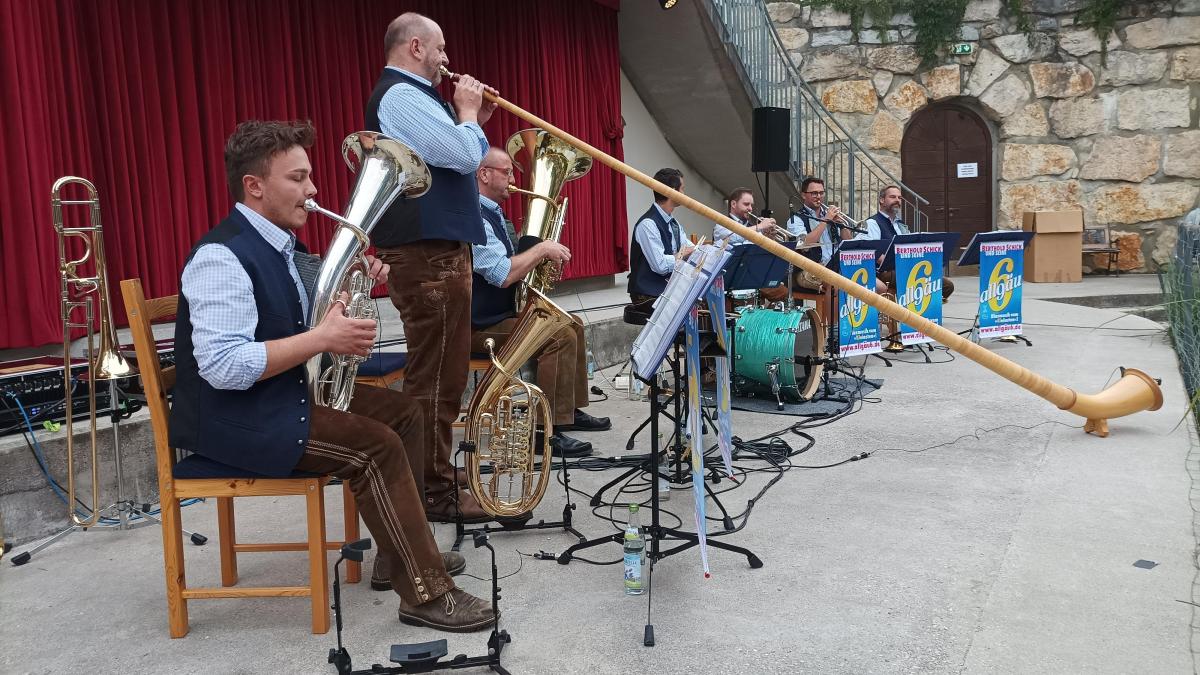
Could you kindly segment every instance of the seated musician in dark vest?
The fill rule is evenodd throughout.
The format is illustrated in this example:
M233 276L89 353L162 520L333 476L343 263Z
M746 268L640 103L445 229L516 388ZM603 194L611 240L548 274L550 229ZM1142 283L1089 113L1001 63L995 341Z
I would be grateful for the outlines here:
M693 253L694 247L685 241L681 227L672 215L678 204L668 197L655 193L653 205L638 219L633 229L633 240L631 246L628 291L634 305L647 305L664 292L678 258L685 258ZM682 172L673 168L663 168L655 173L654 179L680 192L684 192Z
M224 152L228 186L237 205L223 221L201 238L188 257L181 278L175 337L176 381L169 427L171 445L211 459L216 477L286 477L297 471L333 475L349 481L359 510L382 554L391 556L388 583L400 597L400 620L451 632L485 629L495 618L490 604L455 587L447 568L464 566L461 554L439 554L422 510L422 422L420 408L409 394L358 384L347 412L312 404L305 363L322 352L368 356L375 340L375 321L346 317L346 293L311 330L306 325L312 283L295 264L295 255L304 250L294 234L309 218L303 202L317 193L307 152L316 135L310 123L243 122L229 139ZM367 256L371 277L382 282L388 277L388 265Z
M517 326L516 297L527 274L546 259L563 265L572 258L568 248L555 241L542 241L522 252L517 252L511 224L505 219L499 205L508 195L508 188L513 178L513 165L510 157L501 149L493 147L488 150L476 175L479 197L479 207L487 239L486 244L473 246L472 332L471 349L477 353L486 353L486 339L494 339L497 353ZM550 441L554 454L563 457L581 457L592 453L592 444L566 436L563 431L601 431L611 428L609 417L597 418L580 409L589 404L587 380L586 347L582 321L573 315L571 324L554 335L536 356L537 370L536 384L547 394L552 408L554 430Z
M909 229L901 220L902 193L898 186L890 185L880 190L878 197L878 212L860 223L868 232L857 234L854 239L889 241L897 234L909 234ZM894 287L894 268L879 272L878 279L890 287ZM946 302L954 290L954 283L948 278L943 278L943 302ZM844 234L849 235L851 231L843 230Z

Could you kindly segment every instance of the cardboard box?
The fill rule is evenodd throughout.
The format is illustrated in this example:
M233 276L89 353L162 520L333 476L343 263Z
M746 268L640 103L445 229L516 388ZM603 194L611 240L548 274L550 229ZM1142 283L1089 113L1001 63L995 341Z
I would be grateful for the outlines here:
M1065 211L1025 211L1023 217L1023 230L1036 233L1025 255L1025 282L1080 282L1082 277L1082 246L1083 214L1081 210Z

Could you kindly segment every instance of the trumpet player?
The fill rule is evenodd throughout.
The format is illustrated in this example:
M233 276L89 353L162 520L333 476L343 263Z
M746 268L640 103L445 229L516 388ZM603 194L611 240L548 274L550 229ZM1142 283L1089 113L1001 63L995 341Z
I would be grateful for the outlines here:
M819 249L813 249L814 253L810 257L816 262L827 266L832 256L835 236L830 221L837 221L841 213L836 206L825 207L824 198L826 193L824 180L809 175L801 184L801 209L792 215L787 224L787 231L808 245L819 244ZM812 289L821 289L822 283L817 277L804 270L800 270L796 272L795 282L797 286Z
M229 467L230 475L290 476L295 471L334 475L350 482L359 511L380 548L394 561L389 582L400 598L399 617L404 621L447 631L472 631L487 627L494 620L491 605L456 588L446 568L465 565L459 553L440 555L423 515L420 484L422 416L411 396L392 390L359 385L347 412L310 404L304 364L310 357L327 352L367 356L375 340L375 322L345 316L345 299L335 303L322 320L310 330L304 325L313 278L306 278L295 259L304 251L294 234L308 219L303 203L317 194L306 149L315 141L312 125L253 121L240 124L225 145L226 177L236 205L229 215L196 244L182 272L176 327L176 382L170 422L170 443ZM387 280L390 266L368 255L369 275L379 282Z
M730 193L727 199L730 218L769 236L776 230L776 221L772 218L761 218L753 214L754 206L754 197L752 191L746 188L737 188ZM727 239L730 246L748 243L747 239L719 224L714 227L713 239L715 244Z
M486 244L473 246L472 352L487 353L486 339L493 339L497 353L515 329L517 322L515 293L528 273L545 259L564 265L571 257L570 250L556 241L543 241L520 253L516 252L514 231L498 205L507 198L513 178L513 164L509 154L493 146L488 151L476 176L481 217L487 238ZM572 314L572 324L559 331L537 355L537 384L547 395L552 407L554 431L549 442L554 454L563 457L581 457L592 454L592 444L564 435L563 430L600 431L611 428L610 419L595 417L581 410L589 404L585 340L582 320Z
M444 520L457 511L472 523L488 517L471 493L455 489L455 472L451 459L452 429L467 382L471 332L471 246L487 241L476 208L478 197L474 176L489 145L480 126L489 120L496 106L482 99L484 87L478 80L464 75L456 83L450 106L435 89L442 79L439 68L449 64L442 29L430 18L408 11L389 23L384 40L387 63L366 105L365 119L368 130L379 131L412 147L426 162L433 180L429 191L419 199L395 201L370 235L380 258L397 270L388 283L388 292L404 323L409 358L403 387L416 398L423 415L425 509L432 520Z

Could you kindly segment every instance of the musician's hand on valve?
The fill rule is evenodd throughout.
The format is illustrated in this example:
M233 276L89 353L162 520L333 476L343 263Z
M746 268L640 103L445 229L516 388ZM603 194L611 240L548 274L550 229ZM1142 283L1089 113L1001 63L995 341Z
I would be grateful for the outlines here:
M349 295L343 291L332 305L322 321L314 330L320 332L326 347L323 351L346 355L369 356L375 340L376 322L370 319L352 319L345 314L349 303Z
M557 242L551 241L543 241L537 245L540 249L539 253L543 259L547 259L560 264L568 262L571 258L571 253L567 247Z
M377 283L386 283L390 269L389 265L370 255L365 255L364 257L369 267L368 272L368 276Z
M762 218L759 222L756 227L757 230L765 234L771 234L777 228L776 222L774 218Z

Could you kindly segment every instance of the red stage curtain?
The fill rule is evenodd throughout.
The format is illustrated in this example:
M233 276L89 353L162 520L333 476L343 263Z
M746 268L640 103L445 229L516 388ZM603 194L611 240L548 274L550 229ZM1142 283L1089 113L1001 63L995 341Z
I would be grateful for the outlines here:
M617 26L614 0L481 3L470 0L386 2L373 0L0 0L0 145L0 280L9 291L0 297L0 349L43 344L60 340L57 253L49 206L50 185L67 173L91 179L100 192L110 292L121 324L118 280L140 275L153 295L177 293L178 275L193 242L227 213L232 204L225 185L222 146L238 122L247 119L312 119L318 130L318 144L310 151L322 205L340 212L354 179L337 155L343 135L363 127L363 105L383 65L382 42L386 24L402 11L420 11L443 26L453 70L471 73L497 87L506 98L618 158L622 157ZM562 241L574 251L567 278L616 273L627 268L624 179L598 163L589 175L563 189L571 199L570 220ZM510 134L527 125L500 110L484 128L493 144L502 146ZM334 225L315 215L300 236L313 251L324 250ZM510 200L510 212L519 223L518 200ZM78 225L83 208L67 216Z

